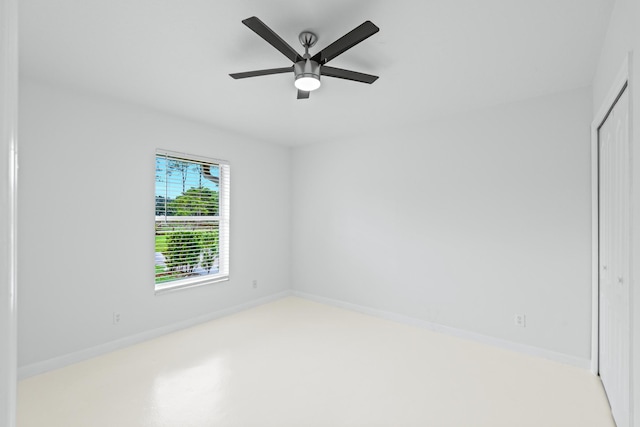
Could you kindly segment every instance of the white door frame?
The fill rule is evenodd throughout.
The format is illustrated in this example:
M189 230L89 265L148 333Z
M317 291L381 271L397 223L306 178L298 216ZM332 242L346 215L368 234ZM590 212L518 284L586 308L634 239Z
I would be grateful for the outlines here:
M17 0L0 0L0 175L0 348L0 426L14 427L16 423L17 332L16 328L17 320L16 236L17 204L17 133L18 87Z
M591 371L594 375L598 375L599 363L599 276L600 272L599 261L599 193L598 185L599 181L599 152L598 129L603 123L619 96L625 88L630 93L630 79L631 53L629 52L625 58L621 68L603 102L595 116L591 126L591 160L592 216L592 328ZM630 411L633 412L633 401L630 397ZM628 341L632 344L632 327ZM634 282L630 281L630 293ZM630 310L632 301L630 294L629 300ZM629 109L633 108L630 101ZM629 117L633 117L630 113Z

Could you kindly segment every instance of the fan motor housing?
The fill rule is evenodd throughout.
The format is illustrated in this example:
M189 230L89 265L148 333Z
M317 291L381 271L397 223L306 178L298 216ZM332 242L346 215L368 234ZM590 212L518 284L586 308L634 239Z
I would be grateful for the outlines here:
M320 80L320 64L317 62L310 59L305 59L294 64L294 68L295 80L305 77L310 77L315 79Z

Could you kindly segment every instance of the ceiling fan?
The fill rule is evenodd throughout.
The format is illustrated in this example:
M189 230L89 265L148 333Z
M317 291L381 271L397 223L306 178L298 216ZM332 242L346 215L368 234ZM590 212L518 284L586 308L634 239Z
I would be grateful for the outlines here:
M296 99L308 99L311 91L318 89L321 84L320 75L370 84L377 80L378 76L327 66L326 63L379 31L379 28L370 21L365 22L340 38L313 56L309 55L309 49L315 45L318 38L314 33L307 31L300 33L299 40L305 50L305 54L301 55L258 18L254 16L241 21L248 27L292 61L293 65L288 67L268 69L229 74L232 78L236 79L293 72L295 77L295 85L298 90Z

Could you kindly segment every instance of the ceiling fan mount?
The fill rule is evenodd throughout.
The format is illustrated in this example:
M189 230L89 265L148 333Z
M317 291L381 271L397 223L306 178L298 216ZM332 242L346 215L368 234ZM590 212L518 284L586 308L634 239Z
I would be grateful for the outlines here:
M308 49L314 46L317 42L318 38L315 33L308 31L304 31L299 34L299 40L303 47L305 48L306 54L308 54Z
M258 18L254 16L243 20L243 23L293 62L292 66L281 68L277 68L230 74L231 78L238 79L291 72L294 74L294 83L297 89L297 99L308 99L311 91L318 89L321 84L321 75L370 84L377 80L378 76L327 66L326 63L379 31L378 27L370 21L366 21L311 57L308 50L317 43L318 37L314 32L304 31L299 34L299 40L305 50L304 56L300 54Z

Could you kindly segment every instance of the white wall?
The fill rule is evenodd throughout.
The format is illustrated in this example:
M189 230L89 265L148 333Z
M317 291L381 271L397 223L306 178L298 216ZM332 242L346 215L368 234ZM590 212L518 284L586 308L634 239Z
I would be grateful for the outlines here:
M0 427L11 427L15 425L16 383L16 329L17 319L15 263L16 249L15 233L16 183L16 152L17 148L18 72L17 27L17 2L13 0L0 0Z
M407 316L584 359L589 359L590 331L590 153L591 89L583 89L460 115L444 121L426 123L324 145L314 145L293 149L293 285L296 290ZM513 319L516 313L526 314L527 328L516 328Z
M98 97L79 94L23 78L20 88L20 127L21 139L19 253L20 294L19 303L19 366L28 365L199 316L282 291L290 288L290 149L251 140L157 112ZM154 172L156 147L228 160L232 165L230 281L154 297ZM121 312L121 323L115 327L112 323L112 311ZM258 289L252 289L252 279L259 280Z
M584 89L469 113L444 121L426 123L356 139L293 149L265 144L142 108L25 79L21 80L20 258L19 365L26 366L202 315L292 288L305 292L388 311L584 359L589 358L590 280L589 154L590 90ZM229 282L160 296L153 295L153 184L154 151L157 147L227 159L232 162L232 278ZM517 313L527 314L527 328L515 328L512 317ZM112 325L112 311L123 314L119 326ZM260 280L257 291L250 286L253 278Z
M640 427L640 267L640 190L640 132L640 58L640 3L636 0L617 0L611 16L610 22L594 81L594 98L593 108L594 112L601 108L604 98L611 87L627 53L632 51L632 72L630 76L630 90L632 109L632 196L632 208L631 241L632 247L631 284L632 362L632 386L633 426Z

